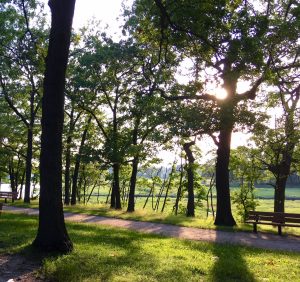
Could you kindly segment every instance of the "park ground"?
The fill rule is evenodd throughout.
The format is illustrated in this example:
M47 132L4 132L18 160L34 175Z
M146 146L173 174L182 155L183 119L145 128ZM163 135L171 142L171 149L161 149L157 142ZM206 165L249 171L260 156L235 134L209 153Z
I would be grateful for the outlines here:
M1 215L0 226L0 278L1 282L13 278L20 281L159 281L286 281L291 280L300 282L300 252L267 250L262 247L256 248L226 243L215 243L180 239L108 226L97 225L91 222L83 224L84 223L67 222L67 227L71 238L74 243L74 252L63 256L56 255L44 256L35 252L30 246L36 233L37 223L37 217L32 215L16 214L5 212ZM232 234L241 233L237 230L232 230ZM77 207L77 213L84 208ZM84 216L89 213L85 207ZM283 239L290 237L285 235ZM269 236L278 236L273 234Z

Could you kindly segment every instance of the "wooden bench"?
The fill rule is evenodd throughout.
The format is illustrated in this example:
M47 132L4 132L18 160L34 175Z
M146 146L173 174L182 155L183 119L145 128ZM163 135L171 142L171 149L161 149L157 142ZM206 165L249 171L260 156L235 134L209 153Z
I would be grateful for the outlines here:
M253 232L257 233L257 224L260 224L276 226L278 227L278 234L282 236L282 227L300 227L300 214L289 213L277 212L266 212L254 211L250 211L248 217L245 222L248 223L253 224Z
M7 201L7 199L11 199L13 203L15 199L16 200L18 196L18 193L16 192L0 192L0 198L4 198L5 200L5 204Z

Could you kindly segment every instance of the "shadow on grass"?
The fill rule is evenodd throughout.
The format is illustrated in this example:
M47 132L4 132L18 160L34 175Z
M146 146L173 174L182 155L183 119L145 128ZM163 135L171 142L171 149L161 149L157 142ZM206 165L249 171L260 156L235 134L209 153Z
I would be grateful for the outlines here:
M143 276L147 276L147 271L157 268L156 261L153 256L140 250L140 244L142 240L147 240L147 235L136 234L132 232L115 229L78 224L68 224L68 230L75 247L73 252L67 255L52 259L46 259L43 267L45 276L50 280L65 281L80 281L84 280L91 281L111 281L115 277L125 277L129 281L131 276L143 278Z
M220 282L231 281L252 282L256 281L256 280L253 274L250 270L243 256L243 252L244 248L240 246L229 243L216 243L212 245L212 250L214 257L214 264L211 275L213 281ZM235 229L231 227L222 227L217 229L224 231L232 231ZM220 233L216 231L216 242L223 240L218 237Z

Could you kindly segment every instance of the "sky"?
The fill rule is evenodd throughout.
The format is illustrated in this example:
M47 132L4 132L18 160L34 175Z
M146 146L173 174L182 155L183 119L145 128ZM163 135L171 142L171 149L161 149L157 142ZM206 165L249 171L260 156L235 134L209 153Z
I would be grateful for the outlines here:
M76 3L75 12L73 22L73 27L77 29L85 25L90 20L94 18L101 21L101 26L109 25L109 30L113 33L120 34L120 22L115 19L120 16L122 8L122 0L77 0ZM232 142L232 148L235 148L240 145L246 145L247 141L247 135L242 133L233 133ZM212 140L208 137L203 139L198 145L205 151L209 151L216 148ZM164 164L172 163L174 160L174 153L172 152L161 151L158 156L158 157L162 158ZM249 85L239 85L240 91L237 92L243 92L249 90L244 87ZM134 0L126 0L126 5L130 5Z
M105 31L111 34L115 34L117 36L121 34L120 23L121 25L121 19L117 20L118 17L120 17L122 9L122 1L127 5L131 5L134 0L125 0L125 2L122 0L76 0L75 11L73 21L73 28L77 30L87 24L89 20L95 19L101 21L101 27L110 26ZM232 140L232 148L235 148L240 145L246 145L247 141L247 135L240 133L233 133ZM215 149L215 146L211 139L212 138L203 138L203 140L198 144L202 150L206 152ZM159 153L158 157L162 158L164 164L172 163L174 160L174 152L169 152L163 151ZM240 92L244 92L246 90L245 85L240 85ZM211 91L216 93L221 91L219 90Z
M115 19L120 16L122 7L122 0L76 0L75 12L73 22L73 26L76 30L81 27L87 23L90 19L94 18L101 21L104 27L107 23L111 27L111 31L115 32L119 32L119 22ZM132 0L126 0L126 3L132 3Z

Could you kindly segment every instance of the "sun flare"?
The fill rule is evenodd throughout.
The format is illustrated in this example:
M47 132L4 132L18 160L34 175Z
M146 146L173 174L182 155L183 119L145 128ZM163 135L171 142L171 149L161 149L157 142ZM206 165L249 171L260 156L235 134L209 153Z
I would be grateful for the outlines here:
M226 98L228 95L227 91L223 88L217 88L215 91L216 94L215 94L217 98L218 99L222 100Z

